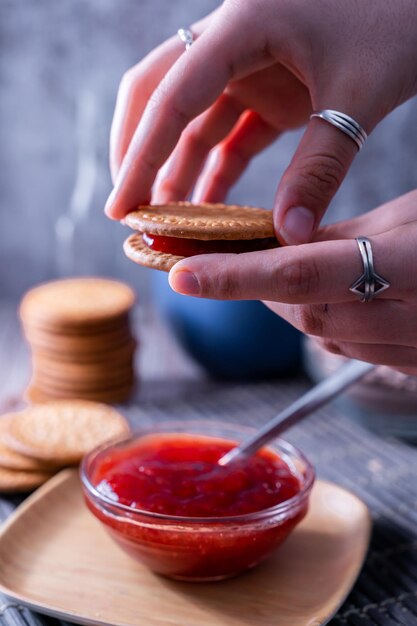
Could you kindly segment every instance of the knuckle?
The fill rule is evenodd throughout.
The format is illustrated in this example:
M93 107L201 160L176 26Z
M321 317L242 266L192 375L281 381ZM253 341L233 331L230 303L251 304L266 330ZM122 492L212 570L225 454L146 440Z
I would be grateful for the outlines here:
M181 129L187 127L191 120L190 114L185 111L180 104L169 98L168 97L167 106L167 114L175 124L175 125L180 127Z
M146 74L142 68L140 63L126 70L122 76L119 86L119 94L127 95L134 94L134 95L146 93L148 92ZM149 94L150 95L153 90L151 90Z
M296 307L295 316L297 322L297 326L304 334L319 336L324 336L326 327L324 316L324 308L318 305L300 305Z
M187 130L184 140L187 145L192 150L204 154L208 153L212 149L213 145L213 141L198 132L198 130L193 128L192 124Z
M125 71L123 75L122 76L120 83L120 88L119 86L120 91L126 91L130 89L132 85L135 81L135 75L134 68L132 67Z
M320 200L323 196L332 197L338 189L345 175L346 169L342 161L337 156L323 155L312 155L301 160L297 165L295 173L300 181L301 180L304 192L314 200Z
M140 166L141 170L147 170L153 175L155 175L159 169L160 165L160 164L157 159L153 157L148 154L144 153L145 154L141 154L140 161Z
M239 299L239 291L237 282L233 277L231 273L219 271L216 273L210 273L210 276L205 276L201 283L201 288L203 293L214 297L228 300Z
M302 300L314 293L318 290L320 282L320 276L317 264L313 259L306 260L298 259L293 259L288 262L281 268L280 273L283 283L284 292L290 301L297 300Z
M182 198L186 196L186 190L179 185L176 181L170 178L165 178L159 181L159 190L164 193L168 194L173 197L178 198Z

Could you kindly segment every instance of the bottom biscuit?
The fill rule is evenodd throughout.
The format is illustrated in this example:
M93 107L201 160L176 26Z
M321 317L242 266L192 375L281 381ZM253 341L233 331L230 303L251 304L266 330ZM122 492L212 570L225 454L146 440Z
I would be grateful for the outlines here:
M81 369L68 369L68 371L60 370L55 371L51 368L43 367L39 366L33 369L33 373L32 380L35 385L44 389L77 391L82 390L88 391L105 390L126 386L133 384L135 373L132 364L127 363L123 368L118 368L114 367L108 370L96 371L84 371Z
M168 272L177 262L181 261L184 257L175 255L169 253L159 252L151 249L143 242L142 233L134 233L127 238L123 245L124 252L128 258L134 262L146 267Z
M30 471L22 471L1 467L0 468L0 492L5 493L23 492L30 491L40 486L52 477L53 473L48 472Z
M11 470L23 472L36 472L47 473L61 468L63 466L50 466L52 465L23 455L10 449L4 442L6 437L5 436L8 431L10 422L13 418L13 414L8 414L0 417L0 468L2 467Z

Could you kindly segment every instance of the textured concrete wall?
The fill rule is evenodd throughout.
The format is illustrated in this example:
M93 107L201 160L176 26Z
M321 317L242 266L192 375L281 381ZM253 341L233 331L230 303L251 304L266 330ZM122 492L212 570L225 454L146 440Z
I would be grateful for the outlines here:
M148 273L127 261L120 249L126 230L102 216L102 207L110 188L107 160L109 128L119 79L124 71L158 43L213 8L217 0L36 0L0 0L0 296L18 295L33 283L55 276L71 273L98 273L119 276L139 285L146 283ZM364 152L358 157L345 185L334 203L328 219L336 219L348 213L357 213L417 186L417 103L413 100L397 111L376 130ZM288 161L299 136L293 133L258 158L232 195L232 200L271 207L276 182ZM74 226L68 215L77 218Z

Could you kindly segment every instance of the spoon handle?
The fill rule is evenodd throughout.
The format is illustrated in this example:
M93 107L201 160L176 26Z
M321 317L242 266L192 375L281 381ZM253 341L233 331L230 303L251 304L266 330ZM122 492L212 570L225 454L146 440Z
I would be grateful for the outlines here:
M332 375L321 382L280 412L262 428L241 444L228 452L219 460L219 464L223 466L227 465L233 461L250 456L272 439L276 438L286 430L294 425L328 402L355 382L362 378L377 366L357 360L352 360L342 366Z

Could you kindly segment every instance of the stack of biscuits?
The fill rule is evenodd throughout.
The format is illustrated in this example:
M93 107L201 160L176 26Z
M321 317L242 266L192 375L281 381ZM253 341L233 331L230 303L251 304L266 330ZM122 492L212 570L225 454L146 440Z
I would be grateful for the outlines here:
M20 412L6 414L0 417L0 492L30 491L44 483L58 471L64 467L78 464L86 453L108 440L125 438L131 433L126 419L112 407L97 403L80 400L60 400L46 405L30 407Z
M134 292L126 285L118 281L95 278L73 278L43 284L28 291L21 302L20 315L25 335L31 347L33 369L31 382L26 392L26 400L35 404L60 399L76 398L108 403L119 403L125 401L131 393L134 385L134 355L136 344L130 325L130 316L134 302Z

